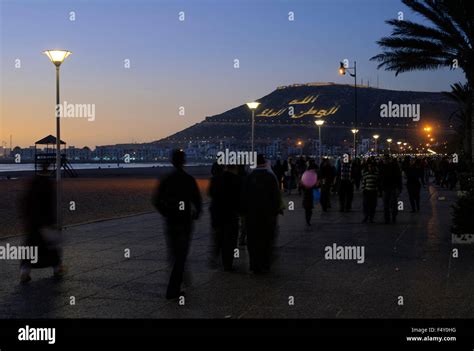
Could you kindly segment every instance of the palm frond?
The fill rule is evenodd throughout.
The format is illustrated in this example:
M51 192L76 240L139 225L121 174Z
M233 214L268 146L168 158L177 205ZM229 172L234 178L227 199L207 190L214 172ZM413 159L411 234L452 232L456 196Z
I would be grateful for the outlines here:
M370 58L378 63L378 69L383 68L390 71L395 71L396 75L405 72L416 70L432 70L444 67L453 68L453 63L456 59L459 66L466 74L468 82L474 84L474 67L474 50L473 46L474 36L474 11L470 11L473 7L473 0L401 0L405 5L416 13L428 20L428 25L416 23L412 21L394 19L386 21L392 28L391 36L382 38L377 42L383 52Z
M423 39L443 44L454 48L461 49L460 43L454 39L450 36L438 29L415 23L411 21L406 20L402 21L392 19L385 22L393 27L392 36L399 37L414 38Z
M421 15L427 19L431 22L438 28L445 33L453 38L456 42L462 43L465 41L464 36L459 31L453 23L453 21L446 14L447 8L452 7L451 3L433 0L425 0L421 1L417 0L401 0L405 5L410 8L415 12Z
M397 50L387 51L373 57L372 60L379 62L378 68L384 68L389 71L395 71L395 75L406 72L417 70L429 70L438 69L450 65L450 58L446 57L436 57L430 53L414 50L399 49Z

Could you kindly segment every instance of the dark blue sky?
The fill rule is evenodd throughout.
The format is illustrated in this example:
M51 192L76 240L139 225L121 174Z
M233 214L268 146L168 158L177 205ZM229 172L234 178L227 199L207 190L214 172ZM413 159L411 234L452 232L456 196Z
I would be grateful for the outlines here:
M226 0L160 0L108 1L1 0L1 32L2 104L1 139L6 140L11 133L19 146L31 145L34 140L53 132L54 67L41 52L45 49L59 47L74 52L62 66L62 99L70 102L95 104L97 117L94 122L71 120L64 123L65 137L70 144L78 146L137 141L142 142L156 140L200 121L206 116L220 113L248 101L264 96L280 85L309 82L328 82L352 83L351 77L338 77L337 68L341 59L357 60L359 76L375 86L378 74L381 88L401 90L434 91L449 90L449 85L463 79L462 72L448 70L406 73L396 77L393 72L381 71L368 59L380 51L375 42L391 30L383 21L397 16L402 10L406 19L419 19L397 0ZM131 59L131 70L123 67L123 59ZM179 11L185 11L185 22L177 21ZM69 11L76 12L76 22L69 21ZM178 116L179 106L185 106L186 116ZM295 12L295 21L288 21L288 11ZM233 68L233 59L240 59L240 69ZM21 68L15 68L15 59L21 59Z

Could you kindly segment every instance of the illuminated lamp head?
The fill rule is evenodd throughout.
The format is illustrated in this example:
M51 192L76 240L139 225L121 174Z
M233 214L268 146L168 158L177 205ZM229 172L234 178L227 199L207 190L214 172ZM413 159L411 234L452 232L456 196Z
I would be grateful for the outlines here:
M345 75L346 71L346 70L345 66L343 62L340 62L339 74L341 75Z

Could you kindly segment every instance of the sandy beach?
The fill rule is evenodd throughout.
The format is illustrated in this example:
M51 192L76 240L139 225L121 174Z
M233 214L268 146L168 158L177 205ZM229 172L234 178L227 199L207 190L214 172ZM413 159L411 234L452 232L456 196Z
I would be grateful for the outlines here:
M157 179L170 171L170 167L157 169L148 168L144 169L135 169L85 170L76 178L63 178L63 222L65 226L86 222L123 216L145 212L154 211L151 201L151 195L158 183ZM0 192L2 201L0 201L0 237L24 234L24 229L20 215L19 206L32 172L21 172L11 175L13 179L0 181ZM209 167L188 167L187 171L196 178L204 199L206 195L210 172ZM76 211L69 211L70 200L75 202Z

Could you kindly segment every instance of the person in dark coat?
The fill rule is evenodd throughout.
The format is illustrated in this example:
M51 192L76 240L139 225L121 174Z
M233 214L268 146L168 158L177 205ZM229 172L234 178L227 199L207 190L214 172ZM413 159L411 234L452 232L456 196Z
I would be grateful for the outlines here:
M384 155L384 161L380 167L380 175L381 189L383 193L384 215L386 225L391 221L395 224L398 211L398 198L402 190L402 176L400 168L396 159L392 160L389 155Z
M286 188L288 195L292 195L291 194L292 189L296 188L296 184L295 184L297 176L297 170L295 162L293 161L291 157L289 157L288 160L286 169L285 174L285 178Z
M249 254L250 268L255 274L268 272L270 268L272 257L272 250L276 235L277 217L281 210L281 196L275 175L266 168L266 161L262 154L257 156L257 167L245 178L242 190L242 211L246 219L247 233L247 246Z
M353 160L351 172L352 172L352 179L354 180L354 184L357 191L360 189L360 185L362 177L362 168L360 159L357 157Z
M246 242L247 234L246 228L245 217L244 217L241 212L239 219L240 229L239 239L238 240L239 246L246 246ZM245 165L238 165L237 168L238 169L237 174L240 177L241 181L247 176L247 171Z
M449 190L454 190L456 187L457 181L458 183L457 168L456 163L450 161L448 165L447 174L447 178L446 176L447 182L447 183L449 186Z
M56 197L55 182L50 179L49 164L43 163L41 172L33 177L28 187L28 189L22 203L22 210L25 221L26 236L23 245L30 247L37 247L38 260L34 263L27 260L22 260L20 268L20 282L25 283L31 280L30 272L32 268L40 268L53 267L53 272L55 277L60 277L66 272L62 263L62 253L56 242L52 244L51 240L45 237L45 231L49 228L53 228L56 222Z
M298 194L301 195L302 189L300 181L302 175L306 169L306 162L302 155L297 160L295 164L296 164L296 168L295 181L297 182Z
M181 150L174 150L172 154L172 163L175 168L173 172L162 179L157 188L152 198L152 201L157 210L165 217L166 223L166 237L170 256L174 262L170 278L166 295L166 299L173 299L182 295L181 288L187 255L192 237L192 222L200 216L202 205L200 191L194 178L184 171L183 167L185 163L185 153Z
M352 166L351 160L344 161L342 158L337 171L337 176L339 184L338 191L340 207L340 212L350 211L352 207L353 194L354 190Z
M285 160L282 162L283 180L283 188L285 192L288 190L288 186L287 173L289 169L288 162L289 161Z
M279 189L281 189L283 188L284 176L285 170L283 165L282 164L280 159L278 159L275 164L273 168L273 171L277 178L279 185Z
M405 168L405 173L407 181L407 189L412 210L411 212L416 212L420 211L420 193L422 184L425 185L424 180L424 175L422 166L420 160L411 158L408 162L408 164Z
M367 164L367 166L362 173L363 206L364 218L362 222L364 223L368 222L373 223L374 218L377 205L377 197L379 189L379 177L378 172L373 161L371 159Z
M440 186L443 188L448 186L447 177L448 176L449 162L448 157L443 157L440 162L439 166L440 180Z
M215 255L221 254L223 266L225 271L233 271L233 266L234 251L237 247L237 243L239 231L239 218L240 202L241 180L238 174L238 170L237 166L227 165L221 175L214 176L211 180L209 190L209 195L211 199L210 211L211 213L211 225L213 229L214 237Z
M312 187L306 187L302 184L303 194L303 201L302 205L305 210L305 216L306 224L311 227L312 210L313 212L314 204L314 195L313 190L317 188L317 184L316 184ZM311 160L308 165L307 172L313 172L317 173L317 166L313 160Z
M333 167L330 163L329 159L324 158L321 164L319 171L318 177L320 185L320 189L321 193L320 198L320 203L323 211L326 212L331 207L330 202L330 195L331 187L334 181L335 176L335 172Z

